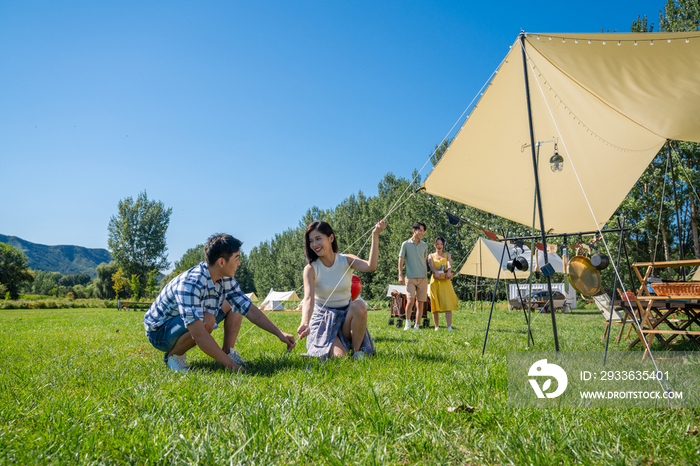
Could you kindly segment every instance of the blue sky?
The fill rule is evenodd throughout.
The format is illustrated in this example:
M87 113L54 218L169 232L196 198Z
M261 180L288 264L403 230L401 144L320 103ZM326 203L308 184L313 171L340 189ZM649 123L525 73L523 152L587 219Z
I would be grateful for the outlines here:
M70 244L96 248L107 248L107 225L120 200L146 190L149 197L173 208L167 239L171 262L215 232L227 232L244 241L244 251L297 224L309 207L330 208L361 189L368 196L377 194L377 184L388 171L406 178L425 163L433 147L442 140L509 50L519 32L628 32L633 19L645 13L656 26L663 0L562 2L272 1L148 1L4 1L0 8L0 232L45 245Z

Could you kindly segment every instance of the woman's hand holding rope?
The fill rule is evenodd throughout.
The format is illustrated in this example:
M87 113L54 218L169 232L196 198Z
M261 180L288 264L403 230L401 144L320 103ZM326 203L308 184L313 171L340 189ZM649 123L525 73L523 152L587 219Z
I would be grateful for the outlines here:
M308 323L303 323L298 327L297 332L297 334L300 340L301 339L302 339L309 335L310 331Z

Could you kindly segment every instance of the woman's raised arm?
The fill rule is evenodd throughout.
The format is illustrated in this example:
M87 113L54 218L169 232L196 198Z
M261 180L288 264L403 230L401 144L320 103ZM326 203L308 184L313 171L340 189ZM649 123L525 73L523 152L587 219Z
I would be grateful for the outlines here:
M372 272L377 269L378 257L378 235L385 229L386 225L384 219L375 225L372 235L370 254L368 260L364 260L360 259L356 256L349 254L347 256L348 265L355 270L362 272Z

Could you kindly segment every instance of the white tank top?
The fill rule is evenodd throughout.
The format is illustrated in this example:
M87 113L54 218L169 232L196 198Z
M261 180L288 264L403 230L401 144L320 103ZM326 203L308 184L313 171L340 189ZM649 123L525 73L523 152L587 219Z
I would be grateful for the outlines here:
M349 271L345 273L349 268L346 255L335 253L335 261L331 267L326 267L319 258L311 263L315 273L315 303L318 305L325 305L332 308L342 308L350 304L351 296L352 275Z

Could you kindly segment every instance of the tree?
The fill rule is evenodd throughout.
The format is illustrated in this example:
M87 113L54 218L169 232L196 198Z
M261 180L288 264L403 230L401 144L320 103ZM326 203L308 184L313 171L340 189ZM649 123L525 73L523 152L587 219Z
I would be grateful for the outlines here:
M106 263L102 263L96 267L97 278L93 281L94 287L94 294L96 298L105 299L113 299L115 295L114 293L113 286L112 276L118 269L117 264L113 261L108 264Z
M206 257L204 251L204 244L200 244L196 246L187 250L183 255L180 260L175 262L175 269L178 273L178 274L191 268L206 260Z
M700 162L700 144L672 140L670 160L667 145L662 148L638 180L607 226L616 227L618 218L624 215L626 226L631 227L628 239L632 261L654 261L680 259L680 248L683 248L685 258L700 257L700 243L697 193L700 180L696 168ZM659 32L696 31L700 29L700 0L668 0L659 15ZM631 26L631 32L652 32L654 25L648 25L647 18L638 16ZM665 278L677 278L673 275L679 271L658 269L653 271ZM626 269L622 267L623 281L633 283L637 277L630 277ZM678 202L678 218L674 213ZM670 172L671 166L675 172L673 178ZM616 235L610 235L614 241Z
M124 290L129 283L126 279L123 271L121 267L112 275L112 287L116 294L117 299L119 299L119 293Z
M659 31L672 32L695 31L700 30L700 1L698 0L667 0L665 7L660 13L659 27Z
M129 283L129 286L132 292L132 299L137 300L140 298L141 292L143 290L143 286L140 280L140 276L136 274L132 274L131 279Z
M129 197L119 202L117 215L111 217L108 228L108 246L112 256L127 276L138 274L144 280L150 270L156 269L160 271L170 267L167 258L166 233L173 208L166 208L162 202L148 199L146 192L140 193L136 201Z
M235 274L235 278L244 293L257 292L254 282L254 274L249 264L249 260L245 254L241 250L240 257L240 265Z
M204 245L200 244L187 250L183 255L179 261L175 261L175 266L173 271L166 275L161 280L161 288L165 287L170 281L181 273L191 268L205 260Z
M80 273L82 274L78 274L62 276L59 281L59 285L70 287L77 285L86 285L91 282L91 277L84 273Z
M61 273L57 272L35 271L35 277L32 286L31 293L38 295L55 295L60 281L63 277Z
M28 264L26 256L20 251L8 244L0 243L0 284L4 285L5 289L11 299L18 299L19 295L19 289L22 284L26 282L32 282L34 278L33 274L28 269Z
M148 276L146 286L146 291L149 298L154 298L155 293L157 285L157 277L158 271L154 269L148 273Z

